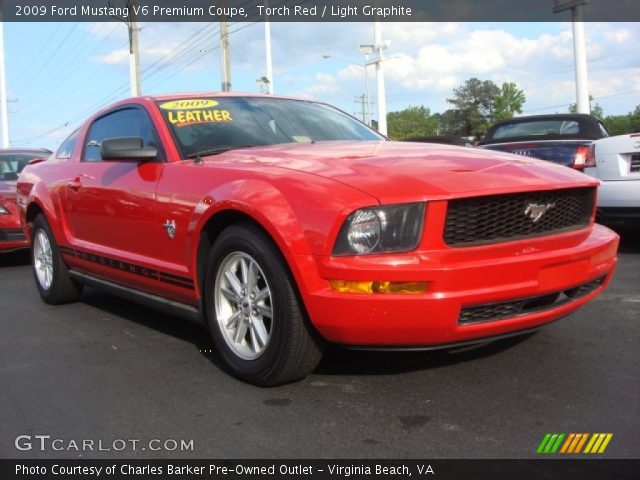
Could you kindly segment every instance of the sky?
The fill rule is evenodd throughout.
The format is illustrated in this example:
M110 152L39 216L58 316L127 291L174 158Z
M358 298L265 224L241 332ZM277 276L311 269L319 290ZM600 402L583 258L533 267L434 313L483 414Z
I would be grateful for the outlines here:
M386 23L382 25L383 39L391 42L385 53L385 74L388 112L422 104L435 113L446 110L454 88L473 77L496 82L516 82L526 95L523 115L566 112L575 95L571 23ZM4 23L4 35L11 146L56 148L85 118L103 106L129 96L128 41L126 24L113 23ZM354 99L365 92L365 79L359 45L373 43L373 23L271 23L275 93L323 100L351 113L361 112ZM143 95L220 90L220 58L218 25L211 23L148 23L140 25L140 48ZM626 114L640 104L640 23L586 23L589 90L606 115ZM232 63L232 87L234 91L257 92L256 79L265 74L264 26L260 23L236 23L229 26ZM372 65L368 72L375 119L375 73Z

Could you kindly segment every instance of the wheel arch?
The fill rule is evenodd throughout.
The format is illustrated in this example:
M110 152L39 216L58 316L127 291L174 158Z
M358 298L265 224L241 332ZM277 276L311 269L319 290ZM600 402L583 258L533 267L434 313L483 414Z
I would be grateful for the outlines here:
M47 208L43 206L40 200L33 197L29 202L26 209L25 214L25 231L31 243L32 239L31 228L34 222L38 215L43 215L50 226L55 236L58 236L55 227L51 221L51 215Z
M204 287L206 280L206 272L209 256L215 242L224 229L230 226L245 223L253 226L259 229L270 239L274 242L291 277L302 308L307 312L305 299L303 293L304 283L296 264L286 255L291 252L291 245L300 239L289 238L287 243L277 226L253 215L238 205L227 205L223 208L213 210L199 230L197 244L194 257L194 271L196 275L196 282L201 309L204 307ZM304 237L300 231L299 236Z
M225 208L214 213L209 216L200 229L197 242L197 246L195 250L195 269L198 288L201 297L204 285L207 262L212 248L220 234L228 227L234 225L242 223L250 224L260 229L273 239L272 235L269 232L260 222L246 212L239 209L229 208ZM278 247L280 249L278 243L274 241Z

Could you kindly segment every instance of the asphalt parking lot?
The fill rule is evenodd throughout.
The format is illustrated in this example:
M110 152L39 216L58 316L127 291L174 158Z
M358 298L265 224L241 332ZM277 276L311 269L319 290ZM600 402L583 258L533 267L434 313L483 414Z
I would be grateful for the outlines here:
M603 458L640 458L640 230L623 231L619 268L611 285L602 296L574 314L525 339L507 341L455 352L381 353L332 350L313 374L300 383L265 390L244 384L221 372L214 355L200 351L211 347L203 328L87 288L80 303L57 307L42 304L34 286L27 253L0 255L0 316L2 324L0 355L0 458L317 458L464 458L532 458L545 432L612 432L614 436ZM115 439L193 439L193 451L144 451L98 452L15 450L15 437L42 434L63 439L101 439L109 444Z

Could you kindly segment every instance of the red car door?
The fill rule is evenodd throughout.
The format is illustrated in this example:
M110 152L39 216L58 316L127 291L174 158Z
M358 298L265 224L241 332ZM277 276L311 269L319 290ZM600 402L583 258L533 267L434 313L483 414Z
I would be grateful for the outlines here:
M150 270L156 263L149 253L152 249L147 246L161 230L157 224L155 206L155 194L156 186L164 168L162 147L148 114L142 107L132 106L119 109L96 119L88 129L81 155L74 173L66 184L66 214L76 256L75 262L80 263L84 269L99 274L104 271L111 279L115 274L122 283L147 290L159 291L155 279L156 275ZM154 144L159 150L158 160L144 162L129 160L110 161L101 159L100 144L105 138L142 136L144 145Z

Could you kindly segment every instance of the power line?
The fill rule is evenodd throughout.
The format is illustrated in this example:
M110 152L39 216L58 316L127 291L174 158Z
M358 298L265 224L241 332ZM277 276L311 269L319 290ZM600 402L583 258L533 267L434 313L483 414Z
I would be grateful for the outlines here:
M47 50L44 48L38 50L38 52L32 61L27 64L27 67L23 73L26 77L29 72L29 70L35 66L45 50ZM59 22L53 32L49 36L44 44L45 45L50 45L53 38L63 24L62 22Z
M177 74L182 72L182 70L187 68L193 64L201 58L211 52L208 51L204 51L187 63L182 65L180 69L177 70L167 77L154 84L152 84L150 88L154 88L177 75ZM219 44L212 48L217 49L219 48Z
M73 65L84 51L91 46L92 41L84 43L84 47L77 51L77 54L66 63L64 67L60 68L56 71L51 73L47 76L47 84L62 84L72 75L77 71L77 68ZM30 103L32 104L37 102L49 94L49 89L45 87L38 93L31 98ZM85 58L85 62L99 46L103 44L107 37L104 38L94 50L90 51ZM100 31L104 30L104 22L101 26Z
M37 139L45 137L50 135L51 134L68 126L68 122L65 123L41 134L23 139L21 139L16 141L12 141L12 143L17 144L31 143L31 141Z
M61 49L75 29L77 28L78 24L76 21L72 26L65 37L59 44L53 52L48 58L40 67L35 74L30 76L32 82L37 79L39 75L43 72L52 60Z
M128 82L122 83L122 85L103 97L90 107L81 113L73 117L69 122L73 122L84 117L96 109L120 96L124 94L128 88ZM150 66L145 69L143 75L147 80L152 76L161 70L176 62L189 53L188 47L183 47L183 51L177 54L177 52L173 51L161 58L165 58L173 53L174 57L171 60L156 68L155 70L149 71ZM201 45L207 40L213 37L216 33L214 30L211 34L201 38L194 44L192 41L188 46L189 48ZM192 35L184 42L180 45L183 45L198 34L201 30Z
M207 34L202 33L210 25L204 27L193 34L184 41L178 47L162 57L158 60L144 69L143 72L147 80L166 68L178 62L191 52L188 48L196 48L203 45L207 41L213 38L217 32L214 27L211 33ZM89 108L80 113L61 125L42 134L20 140L23 143L48 136L52 133L62 129L66 127L77 120L85 117L96 109L105 104L124 94L128 88L128 81L122 85L103 97ZM211 51L205 51L193 56L186 57L187 62L180 65L180 69L152 85L154 87L159 85L172 78L182 70L190 66L210 52ZM229 35L236 33L256 24L261 22L256 22L248 23L242 22L243 26L230 31ZM56 49L56 53L64 43L70 34L70 32ZM162 64L159 64L162 60L172 55L174 56ZM311 0L305 0L299 4L306 3ZM219 48L219 42L213 48ZM285 0L279 5L283 5L288 0ZM254 15L247 18L252 18L259 15ZM179 51L182 46L182 52Z
M595 98L592 98L592 101L596 101L620 96L628 95L640 92L640 88L635 90L632 90L599 97ZM547 110L563 107L567 107L573 105L573 103L569 103L565 104L562 104L545 107L527 110L522 113L528 113Z

